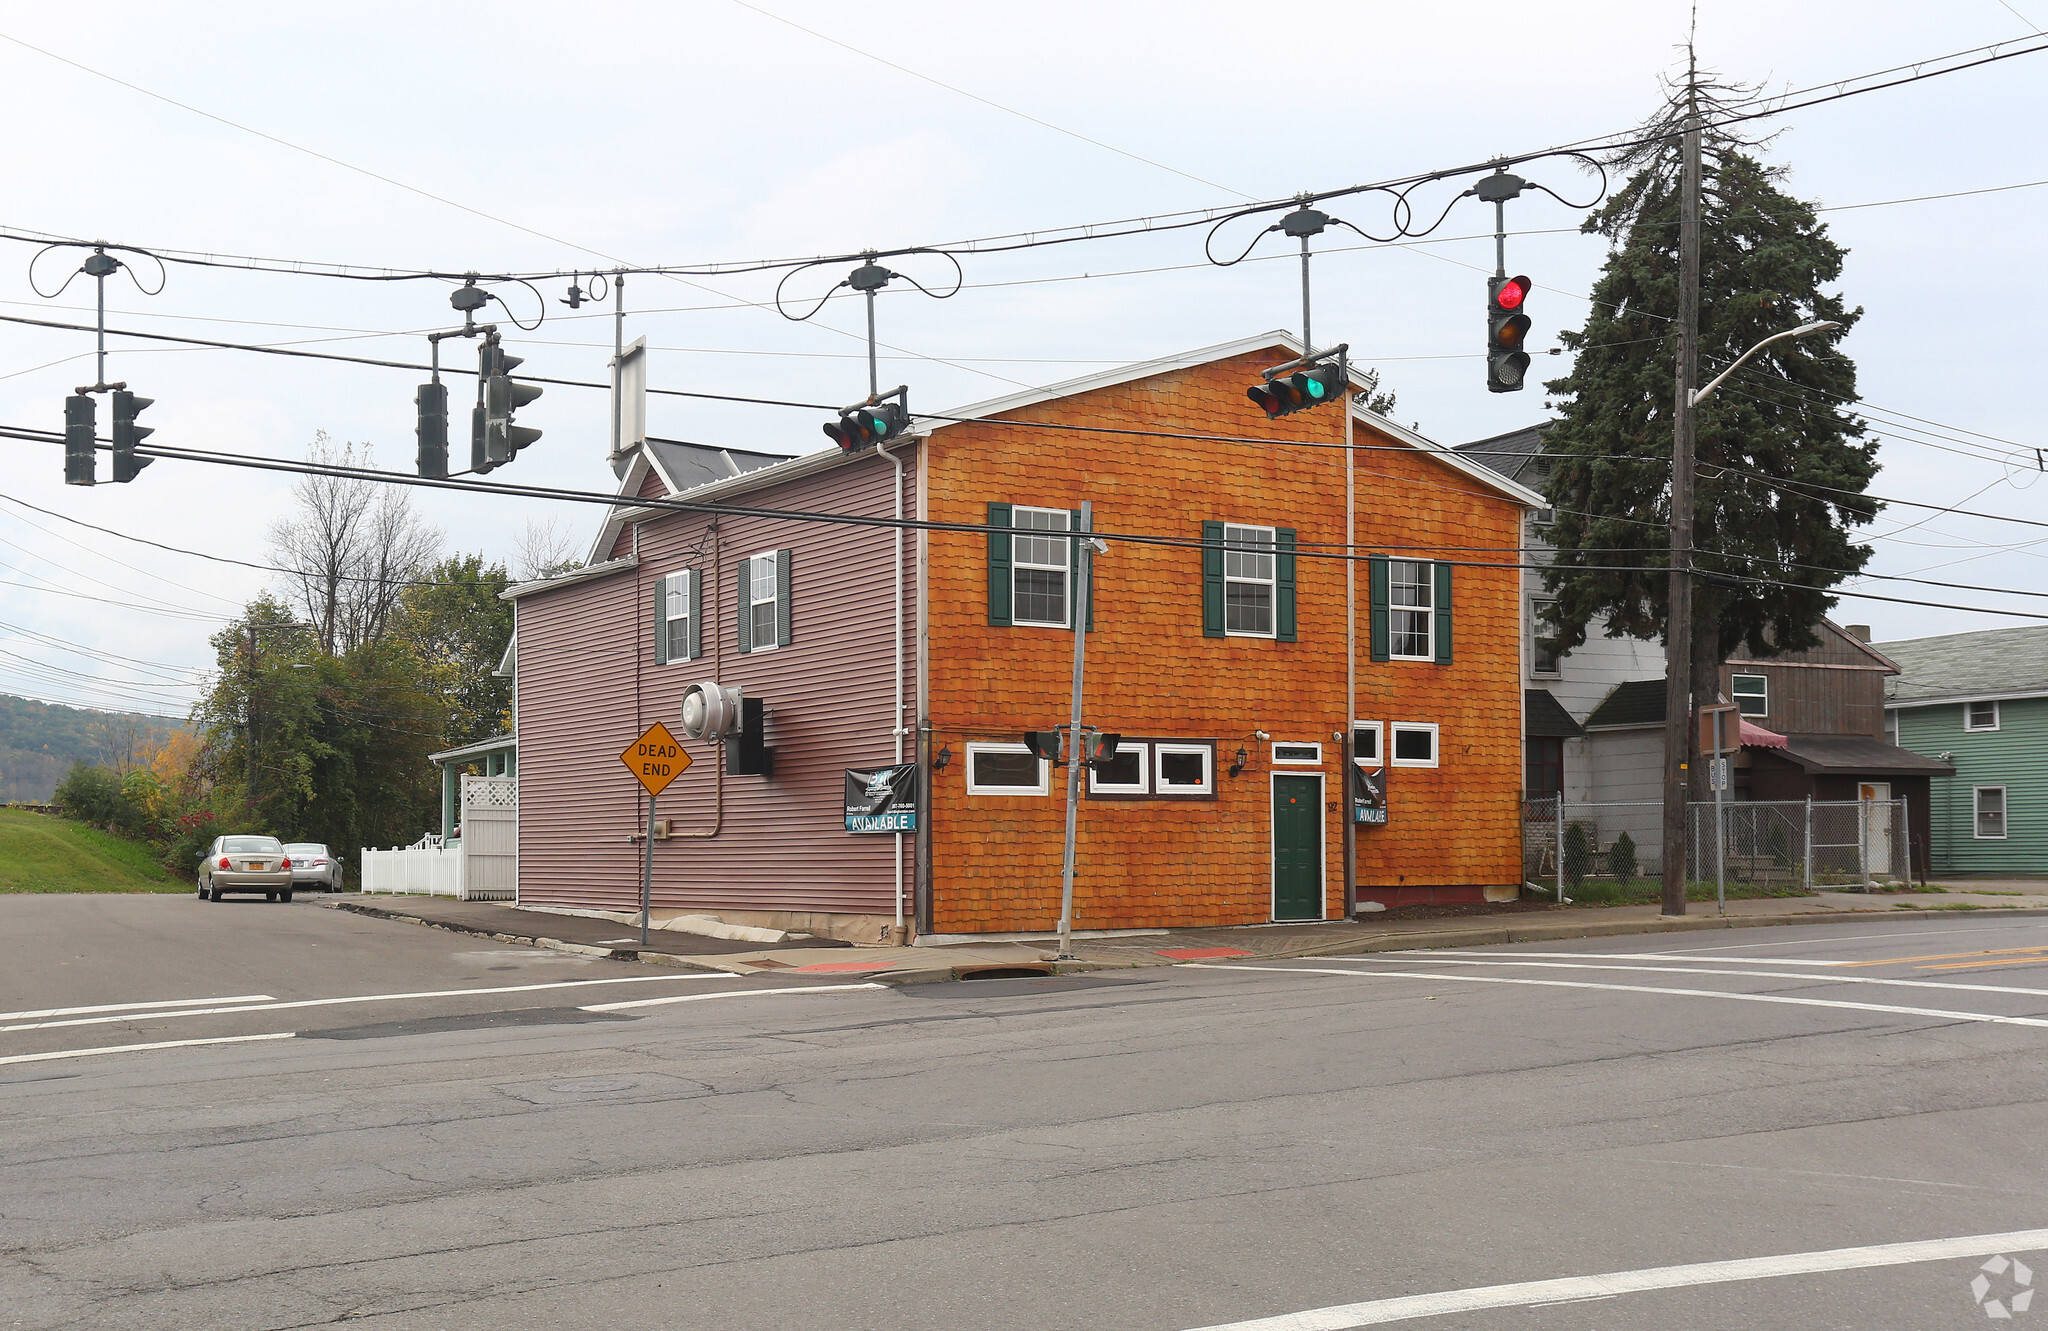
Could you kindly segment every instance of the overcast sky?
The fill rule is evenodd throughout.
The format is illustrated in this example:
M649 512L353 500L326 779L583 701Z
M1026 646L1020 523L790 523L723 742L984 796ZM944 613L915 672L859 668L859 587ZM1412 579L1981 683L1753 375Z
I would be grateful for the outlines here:
M176 250L412 270L546 270L834 253L1167 213L1402 175L1626 129L1646 116L1681 57L1689 6L1667 0L1273 6L1054 0L1025 5L691 0L667 5L9 6L0 16L0 227ZM1851 254L1840 289L1868 313L1848 342L1883 450L1875 493L2043 519L2042 472L2005 463L2044 443L2031 391L2040 380L2036 219L2048 193L2031 188L1893 205L1893 199L2043 182L2041 54L1790 113L1769 151ZM952 300L892 291L880 304L884 384L911 383L914 404L937 409L1300 322L1292 262L1209 267L1197 229L972 258ZM183 714L193 690L143 688L172 676L53 648L21 630L164 667L208 666L207 637L269 581L264 573L137 546L0 502L0 693ZM1317 263L1317 341L1346 340L1399 396L1397 417L1450 444L1542 420L1542 393L1487 394L1481 347L1491 211L1467 200L1426 244L1350 247ZM301 457L317 431L372 446L384 466L412 469L415 373L113 339L108 374L153 399L154 444ZM654 386L844 403L866 391L857 305L837 301L807 324L777 315L771 276L629 279L627 337L647 337ZM111 326L421 362L425 330L451 324L447 286L173 266L154 296L118 273L106 285ZM1734 80L1803 88L2035 32L2048 0L1702 1L1701 59ZM75 518L215 555L263 561L266 528L290 506L288 476L161 460L130 486L63 487L57 449L3 440L7 495ZM2048 590L2048 530L1895 507L1876 522L1877 572ZM1511 270L1534 276L1532 348L1579 324L1604 250L1563 203L1532 193L1509 206ZM64 395L92 379L91 334L0 324L0 424L61 430ZM520 417L546 433L501 479L605 490L606 394L557 386ZM414 490L415 503L453 548L511 560L523 524L554 519L584 551L601 517L586 507ZM783 454L821 447L818 413L654 398L649 429L658 435ZM604 313L566 308L563 280L544 285L548 322L515 338L529 373L604 380L613 330ZM1885 640L2030 622L1952 609L1845 600L1833 614ZM30 287L31 244L0 243L0 314L91 323L89 279L47 300ZM2044 609L2026 596L1865 581L1862 590L1965 606ZM1591 179L1560 164L1527 172L1569 199L1590 198ZM73 249L43 256L34 281L52 292L82 257ZM1329 210L1384 233L1386 208L1366 197ZM951 270L928 257L895 265L934 286ZM790 283L815 298L844 272L834 268ZM508 288L513 311L530 324L536 297Z

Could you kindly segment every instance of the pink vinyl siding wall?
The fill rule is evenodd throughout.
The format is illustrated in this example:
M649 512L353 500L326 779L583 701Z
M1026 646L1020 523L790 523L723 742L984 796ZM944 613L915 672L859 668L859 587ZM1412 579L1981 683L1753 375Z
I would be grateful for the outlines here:
M646 799L616 754L657 719L680 735L680 699L689 684L715 679L767 702L773 777L723 775L723 815L716 838L680 836L714 827L722 756L718 745L684 739L695 764L659 798L657 817L676 820L677 839L655 843L654 909L886 913L893 911L892 837L843 831L843 769L886 764L891 758L894 692L890 529L775 518L673 514L639 524L637 567L584 583L531 594L519 600L520 900L527 904L637 910L643 845L628 838L646 827ZM871 456L734 498L747 507L890 516L891 467ZM742 558L778 550L791 550L791 644L741 655L736 646L737 565ZM683 568L703 571L702 657L654 665L653 604L658 579ZM906 647L911 652L914 581L905 577ZM904 839L906 909L914 838Z

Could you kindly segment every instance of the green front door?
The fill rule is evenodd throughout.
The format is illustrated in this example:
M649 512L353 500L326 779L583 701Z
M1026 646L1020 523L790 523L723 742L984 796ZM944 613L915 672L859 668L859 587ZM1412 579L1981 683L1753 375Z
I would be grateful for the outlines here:
M1322 835L1321 778L1304 776L1275 776L1272 781L1273 801L1272 836L1273 892L1273 918L1277 920L1314 920L1323 918L1322 885Z

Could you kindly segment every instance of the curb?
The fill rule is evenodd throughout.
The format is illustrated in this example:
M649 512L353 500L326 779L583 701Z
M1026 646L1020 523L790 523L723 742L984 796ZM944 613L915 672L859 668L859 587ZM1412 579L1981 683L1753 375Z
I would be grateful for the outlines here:
M371 918L387 920L438 929L467 936L560 952L566 954L666 966L679 969L717 972L717 968L703 966L673 954L580 944L544 937L517 935L470 928L442 921L434 921L357 902L338 900L320 903L328 907Z
M1763 927L1780 927L1834 921L1866 922L1924 920L1931 916L1965 914L1977 918L2006 918L2044 915L2042 908L1988 908L1966 911L1920 909L1813 913L1771 917L1703 916L1674 920L1585 921L1574 924L1504 925L1378 935L1265 954L1241 960L1281 959L1327 955L1345 951L1368 952L1472 947L1552 940Z

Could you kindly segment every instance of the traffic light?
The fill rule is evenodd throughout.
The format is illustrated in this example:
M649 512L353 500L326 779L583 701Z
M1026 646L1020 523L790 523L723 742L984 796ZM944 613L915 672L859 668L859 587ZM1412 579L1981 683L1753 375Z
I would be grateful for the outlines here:
M1525 301L1532 284L1527 276L1489 278L1487 365L1487 389L1496 393L1522 390L1530 360L1524 346L1531 321L1524 311Z
M137 457L135 449L153 431L153 427L138 426L135 417L153 403L153 399L139 397L124 389L116 389L111 393L113 412L112 431L113 481L124 483L131 481L155 459L147 457Z
M494 334L487 339L480 352L483 383L482 430L482 459L487 465L475 469L487 471L512 460L515 454L541 437L542 431L516 425L513 420L515 411L543 395L541 386L513 382L509 373L523 362L523 358L508 354Z
M437 381L419 386L415 401L418 409L418 438L417 465L418 475L424 478L443 479L448 476L448 407L446 386Z
M96 403L90 395L75 394L67 397L65 411L65 483L71 485L91 486L95 484Z
M1120 733L1098 732L1089 737L1088 755L1084 762L1092 769L1100 770L1115 759L1122 737Z
M892 402L885 402L878 405L858 407L844 412L836 423L828 423L820 428L844 451L852 452L894 439L908 424L907 413L903 406Z
M1024 743L1035 756L1056 766L1061 765L1062 744L1063 732L1059 730L1025 732Z
M1343 368L1337 361L1293 371L1247 390L1247 394L1264 412L1269 420L1340 398L1344 395Z

